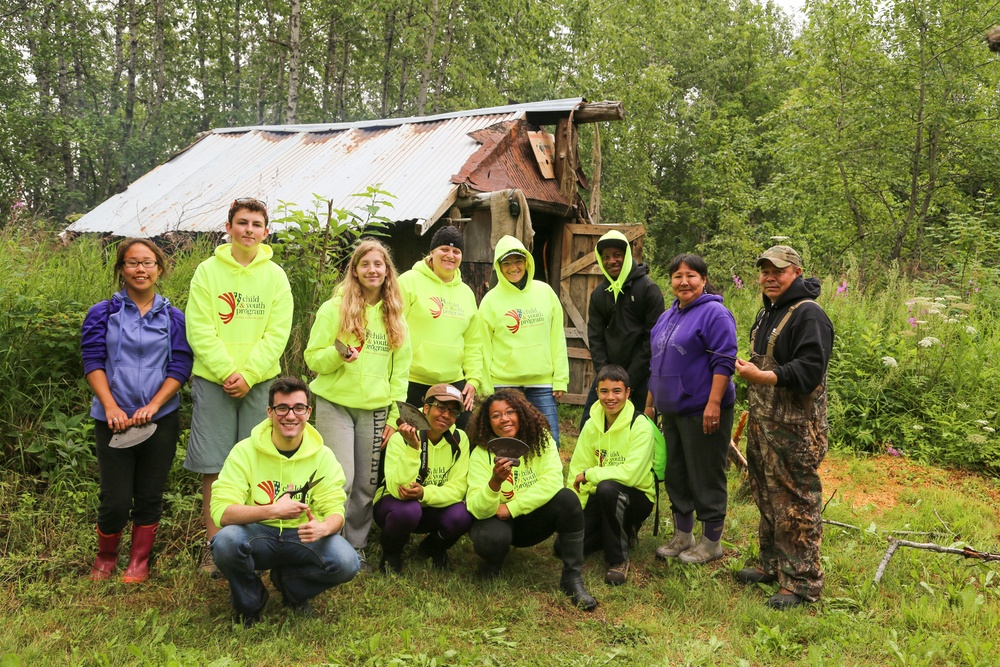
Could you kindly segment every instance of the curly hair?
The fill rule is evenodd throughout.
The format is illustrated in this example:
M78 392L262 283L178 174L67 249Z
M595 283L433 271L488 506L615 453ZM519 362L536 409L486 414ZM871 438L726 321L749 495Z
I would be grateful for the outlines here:
M498 436L492 430L489 414L493 404L498 401L506 402L518 415L519 427L517 437L530 447L526 458L533 458L543 452L550 438L547 420L537 408L529 402L521 391L511 388L502 388L486 398L471 419L467 434L473 449L477 446L485 447L486 443Z
M353 336L360 341L364 341L367 322L365 312L366 304L356 272L356 268L364 256L373 251L380 252L386 267L386 273L381 292L381 313L390 349L398 349L403 343L406 333L406 327L403 315L403 300L397 277L397 272L392 261L389 249L377 239L367 238L361 241L354 251L344 278L334 292L343 296L340 308L340 331Z

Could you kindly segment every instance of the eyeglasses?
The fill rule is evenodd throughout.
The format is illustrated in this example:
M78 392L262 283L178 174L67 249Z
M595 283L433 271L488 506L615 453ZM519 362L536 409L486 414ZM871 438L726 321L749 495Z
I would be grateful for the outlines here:
M123 262L124 266L130 269L135 269L140 265L146 269L150 269L157 266L157 261L149 259L140 261L133 259L128 259Z
M454 408L440 402L434 402L430 404L440 412L449 414L456 419L461 415L462 411L460 408Z
M267 210L267 206L266 203L258 199L251 197L242 197L240 198L236 198L232 203L230 209L231 211L240 205L251 204L257 205L261 207L265 210Z
M508 418L512 418L517 414L515 410L511 408L509 408L502 412L499 411L490 413L489 417L492 420L498 420L504 417Z
M285 416L290 411L299 416L306 414L310 408L308 405L299 403L293 406L290 406L286 404L282 404L269 406L278 416Z

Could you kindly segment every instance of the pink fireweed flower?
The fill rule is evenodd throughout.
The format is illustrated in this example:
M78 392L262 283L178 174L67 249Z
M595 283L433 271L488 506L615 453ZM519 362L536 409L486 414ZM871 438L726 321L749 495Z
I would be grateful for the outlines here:
M736 289L741 289L745 286L739 275L733 274L732 279L734 283Z
M846 279L841 284L841 285L837 287L836 292L839 295L847 292L849 288Z

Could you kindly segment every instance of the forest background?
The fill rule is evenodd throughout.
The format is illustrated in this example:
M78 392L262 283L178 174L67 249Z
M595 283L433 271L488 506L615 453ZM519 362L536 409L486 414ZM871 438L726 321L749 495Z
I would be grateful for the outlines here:
M1000 577L902 554L897 576L883 589L864 583L884 547L881 528L939 530L995 553L1000 436L995 396L1000 395L1000 211L995 200L1000 187L1000 63L983 36L1000 18L1000 0L809 0L798 24L773 4L746 0L638 1L300 0L0 0L0 377L0 585L10 633L0 646L35 664L189 664L269 663L275 654L334 663L405 664L592 664L596 662L695 664L998 664L992 638L1000 631ZM652 565L653 540L643 538L635 584L612 595L589 573L603 603L599 617L581 622L550 589L556 575L541 546L513 570L531 594L504 585L484 591L462 573L458 597L450 579L419 568L407 583L368 578L334 597L297 635L283 616L246 640L203 640L228 618L225 586L205 585L192 571L200 552L197 480L174 465L154 583L141 594L91 588L79 578L90 567L97 496L89 397L79 356L79 326L86 309L113 289L105 248L99 239L55 240L65 225L214 127L412 116L569 96L622 100L628 119L600 126L603 222L642 222L648 230L647 258L668 295L660 268L678 251L703 253L739 324L741 354L759 301L752 260L767 246L784 240L803 252L808 272L824 280L823 303L838 330L830 372L832 446L831 465L877 487L870 460L906 474L897 510L830 497L828 516L869 527L861 534L834 533L828 540L829 600L816 611L777 622L761 609L758 592L735 590L727 574L755 555L755 511L733 482L725 565L701 571ZM275 246L296 290L296 331L304 336L317 299L327 298L334 271L316 283L317 246L294 234ZM210 253L210 238L173 251L174 271L161 288L181 308L193 268ZM976 482L929 484L911 461L976 470ZM475 558L466 544L456 557L459 572L472 571ZM295 339L283 367L302 369ZM594 126L580 127L586 165Z

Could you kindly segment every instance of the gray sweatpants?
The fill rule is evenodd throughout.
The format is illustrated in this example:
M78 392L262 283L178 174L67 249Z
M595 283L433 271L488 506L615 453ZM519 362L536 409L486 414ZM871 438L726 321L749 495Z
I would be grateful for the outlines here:
M383 431L388 413L388 407L372 410L368 410L344 407L317 396L315 426L343 468L346 477L345 490L346 495L345 520L342 535L355 549L365 548L373 517L372 503L378 482L378 471Z

